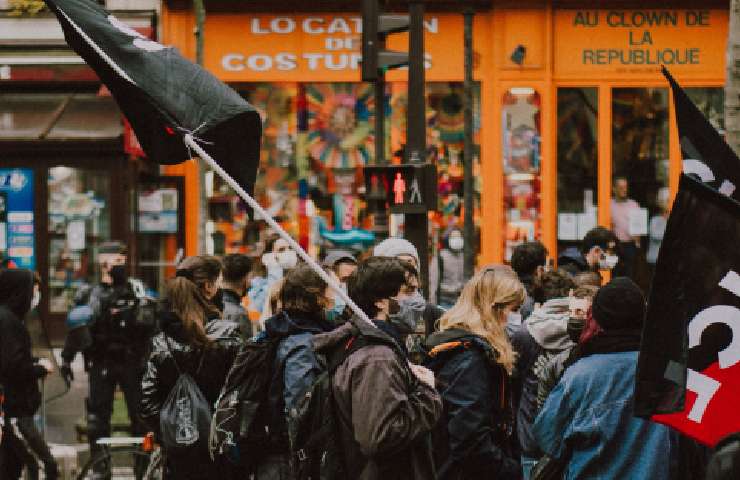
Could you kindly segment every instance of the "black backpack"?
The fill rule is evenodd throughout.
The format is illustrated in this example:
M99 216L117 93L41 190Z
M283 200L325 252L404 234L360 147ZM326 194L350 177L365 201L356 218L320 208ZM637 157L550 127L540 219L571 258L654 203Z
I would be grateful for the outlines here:
M161 442L167 452L179 454L184 454L194 450L206 450L212 415L211 407L192 376L181 371L169 346L168 338L165 334L164 339L179 376L162 406L160 413L160 422ZM205 352L202 352L196 375L201 369Z
M335 370L354 352L368 345L387 345L402 356L397 345L379 339L368 337L355 332L349 340L326 356L316 355L326 368L295 403L288 413L287 423L291 457L291 469L296 480L343 480L348 478L344 462L344 458L339 435L339 421L333 396L333 379Z
M282 337L275 338L264 335L248 341L242 346L226 379L216 404L212 422L209 440L209 450L212 458L223 457L249 471L253 471L260 459L268 453L266 450L270 442L270 413L268 405L268 394L273 375L276 352Z

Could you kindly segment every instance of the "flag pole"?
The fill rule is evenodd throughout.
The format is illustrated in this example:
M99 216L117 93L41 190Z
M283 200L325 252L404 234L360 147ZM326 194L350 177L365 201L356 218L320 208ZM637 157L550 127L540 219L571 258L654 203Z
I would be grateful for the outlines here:
M257 213L262 217L265 221L298 255L304 261L340 296L358 317L371 326L375 327L367 316L355 303L333 278L312 258L306 252L278 223L273 220L270 214L263 209L261 205L242 188L231 176L227 174L215 160L196 142L191 134L185 134L184 139L185 143L195 151L215 172L219 174L226 183Z

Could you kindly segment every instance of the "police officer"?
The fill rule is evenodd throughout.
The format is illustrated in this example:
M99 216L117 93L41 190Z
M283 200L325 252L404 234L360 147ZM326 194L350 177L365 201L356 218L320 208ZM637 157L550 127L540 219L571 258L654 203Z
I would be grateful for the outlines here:
M131 434L138 435L146 433L137 411L141 395L140 386L150 337L156 332L151 322L142 322L140 312L141 306L128 277L126 262L126 249L120 242L110 242L101 245L98 256L100 265L101 281L91 289L89 296L89 304L91 312L88 341L80 343L69 334L62 353L63 363L61 369L62 376L68 383L74 379L70 364L78 351L82 351L85 361L85 366L89 379L89 396L87 400L87 424L91 455L96 455L102 448L95 444L99 438L110 436L111 430L110 422L113 406L115 387L119 386L123 392L131 424ZM104 478L107 472L102 469L94 478Z

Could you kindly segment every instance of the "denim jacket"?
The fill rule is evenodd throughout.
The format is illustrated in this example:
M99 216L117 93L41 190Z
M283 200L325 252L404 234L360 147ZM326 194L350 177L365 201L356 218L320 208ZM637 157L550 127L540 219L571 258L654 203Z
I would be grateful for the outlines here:
M549 396L534 424L534 434L541 450L549 456L567 462L564 479L647 479L656 480L669 479L677 461L678 445L677 435L667 427L633 416L633 397L638 351L620 353L598 354L582 358L566 370L561 380Z

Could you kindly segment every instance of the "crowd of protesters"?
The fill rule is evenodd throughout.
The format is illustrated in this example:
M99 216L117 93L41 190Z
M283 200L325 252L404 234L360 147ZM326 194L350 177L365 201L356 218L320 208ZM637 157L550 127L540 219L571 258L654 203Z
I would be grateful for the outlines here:
M604 283L599 272L616 265L618 244L612 232L598 227L587 234L580 247L562 253L558 270L551 269L546 248L537 241L516 246L509 265L481 266L469 281L462 278L460 231L452 232L436 262L432 292L420 291L419 256L411 242L391 237L359 257L346 250L329 251L322 260L323 268L371 322L360 320L318 272L301 262L283 239L271 236L259 261L237 254L219 258L204 255L184 258L152 306L134 293L126 268L125 247L117 243L102 248L100 284L79 292L69 320L61 373L68 382L73 378L71 362L82 352L90 384L87 422L94 454L96 439L109 435L113 393L117 384L124 392L134 435L150 430L162 444L165 479L297 479L291 421L316 382L329 381L338 469L345 478L360 479L611 479L738 478L740 440L732 436L719 445L715 456L669 428L632 415L634 384L646 298L637 284L621 276ZM38 278L24 269L1 269L0 278L0 402L1 408L0 479L19 479L24 466L35 479L41 462L47 479L57 478L57 466L32 419L42 402L37 381L53 371L49 363L32 358L30 337L23 319L38 302ZM177 437L192 437L192 448L175 448L166 440L171 397L186 373L210 411L219 405L239 359L260 345L272 345L264 403L247 418L265 422L258 450L237 445L231 455L214 455L196 425L177 424ZM186 420L191 413L188 408L177 410ZM95 478L107 478L104 464ZM239 378L260 374L246 369ZM428 292L436 303L424 300Z

